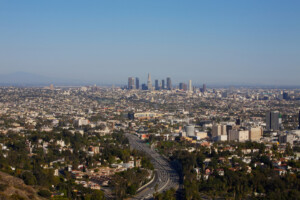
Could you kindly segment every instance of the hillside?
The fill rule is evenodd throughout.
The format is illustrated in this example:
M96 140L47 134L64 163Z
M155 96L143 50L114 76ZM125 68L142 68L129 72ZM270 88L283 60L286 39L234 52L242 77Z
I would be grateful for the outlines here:
M24 184L23 180L20 179L12 176L3 172L0 172L0 200L17 199L31 200L35 200L44 199L39 196L34 188L25 184Z

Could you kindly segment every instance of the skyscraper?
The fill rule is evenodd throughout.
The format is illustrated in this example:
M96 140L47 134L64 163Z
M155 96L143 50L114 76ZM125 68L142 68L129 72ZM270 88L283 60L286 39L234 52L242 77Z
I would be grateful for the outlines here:
M52 84L50 84L50 90L54 90L54 85Z
M280 114L278 111L271 111L266 113L266 129L270 131L270 130L274 131L279 130L281 121Z
M203 84L203 88L202 91L203 93L206 92L206 84Z
M179 90L182 90L183 88L183 83L179 83Z
M162 80L161 84L162 82L162 89L165 89L165 80Z
M142 84L142 90L148 90L148 88L146 84Z
M192 92L193 91L192 86L192 80L189 80L189 89L188 87L189 92Z
M159 81L157 80L155 80L155 90L159 90L160 89L159 86Z
M171 79L170 77L167 77L167 88L168 90L172 90L172 86Z
M283 98L284 100L288 100L289 99L289 95L288 92L283 92Z
M129 77L128 80L128 89L131 90L135 88L134 81L134 77Z
M141 88L140 87L139 79L140 78L136 77L136 88L137 90Z
M148 90L152 90L152 86L151 77L150 73L148 73L148 81L147 82Z
M179 83L179 89L182 90L187 91L187 84L183 83Z

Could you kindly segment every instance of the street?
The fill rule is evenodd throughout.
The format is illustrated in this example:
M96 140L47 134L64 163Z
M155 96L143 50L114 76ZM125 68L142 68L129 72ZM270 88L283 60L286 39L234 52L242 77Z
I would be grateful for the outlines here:
M131 147L135 149L143 152L149 156L153 165L155 170L154 169L155 176L154 181L137 194L131 199L153 199L153 193L158 192L163 192L172 188L178 189L177 188L179 185L179 178L178 174L175 169L173 169L169 162L158 153L150 148L141 140L136 136L131 134L126 133L126 136L128 139Z

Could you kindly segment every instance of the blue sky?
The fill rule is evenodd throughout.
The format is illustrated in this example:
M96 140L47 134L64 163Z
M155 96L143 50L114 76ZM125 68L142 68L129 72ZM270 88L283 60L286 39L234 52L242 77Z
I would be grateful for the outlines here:
M190 78L195 83L228 84L300 85L300 1L296 0L285 1L281 0L225 0L187 1L165 0L136 0L82 1L72 0L30 1L0 0L0 74L22 71L38 74L69 79L88 80L97 83L122 83L126 84L128 76L139 76L142 82L146 81L147 73L151 73L153 79L161 79L168 76L172 77L173 82L187 82Z

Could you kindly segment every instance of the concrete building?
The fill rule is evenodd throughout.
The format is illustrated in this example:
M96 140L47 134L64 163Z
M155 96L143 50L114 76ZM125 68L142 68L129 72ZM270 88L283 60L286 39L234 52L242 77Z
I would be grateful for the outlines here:
M156 118L162 115L159 114L150 112L144 112L142 113L136 113L134 114L134 118L139 119L147 119Z
M193 91L192 84L192 80L189 80L189 84L188 91L191 92Z
M213 139L216 141L228 141L228 136L226 135L219 135Z
M170 77L167 77L167 88L168 90L172 90L172 86L171 79Z
M196 132L195 135L197 138L197 140L200 140L208 137L207 132Z
M54 85L52 83L50 86L50 90L54 91L52 90L54 90Z
M244 142L248 140L249 140L249 130L230 130L228 136L228 141L233 141Z
M227 135L227 126L225 125L219 125L215 124L214 126L213 124L212 131L212 136L213 138L218 136L221 135Z
M152 87L151 76L149 72L148 77L147 84L148 90L152 90Z
M160 90L159 83L159 81L157 80L155 80L155 90Z
M266 115L266 129L269 131L275 131L279 130L281 122L281 116L279 112L277 111L270 111L272 112L267 112Z
M279 143L289 143L289 144L293 145L294 137L294 135L290 134L284 134L286 135L281 135L278 137Z
M187 91L187 85L184 83L179 83L179 89L182 90Z
M249 135L249 140L254 141L260 141L261 138L263 133L263 129L260 127L256 127L254 128L250 128Z
M162 87L160 88L165 89L165 80L162 80L161 83L162 83Z
M138 91L140 88L140 86L139 79L140 78L136 77L136 87L135 87Z
M194 136L195 136L195 127L192 125L187 125L186 127L185 125L185 130L187 134L187 136L191 136L189 137Z
M134 77L129 77L128 80L128 89L130 90L135 89L135 85L134 82L135 81Z

